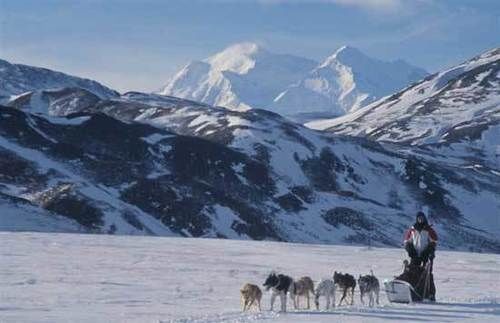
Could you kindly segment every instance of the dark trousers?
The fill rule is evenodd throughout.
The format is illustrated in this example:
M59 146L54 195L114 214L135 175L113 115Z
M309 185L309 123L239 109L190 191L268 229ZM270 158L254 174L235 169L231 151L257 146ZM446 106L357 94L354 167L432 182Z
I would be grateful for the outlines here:
M435 245L431 243L427 247L421 254L420 257L418 254L415 248L412 243L408 243L404 246L411 260L410 264L416 266L425 266L428 261L434 259L435 255Z

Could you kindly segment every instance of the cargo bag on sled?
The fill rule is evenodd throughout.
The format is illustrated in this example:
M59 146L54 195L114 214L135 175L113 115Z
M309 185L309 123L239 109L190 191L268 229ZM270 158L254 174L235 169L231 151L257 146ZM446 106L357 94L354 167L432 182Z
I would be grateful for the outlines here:
M432 271L432 262L428 262L425 266L414 266L412 265L406 266L403 273L392 280L388 280L384 281L384 286L389 302L402 303L419 302L428 300L435 301L435 288Z

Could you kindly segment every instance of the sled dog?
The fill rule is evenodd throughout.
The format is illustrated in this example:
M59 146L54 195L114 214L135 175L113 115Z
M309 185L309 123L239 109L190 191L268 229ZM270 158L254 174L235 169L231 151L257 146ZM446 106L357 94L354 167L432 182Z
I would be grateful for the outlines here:
M307 309L310 309L310 299L309 292L314 296L314 284L311 278L307 276L303 276L298 280L293 282L292 286L290 290L290 297L292 298L295 310L299 308L299 300L300 296L305 296L307 299Z
M356 282L355 277L347 273L346 274L338 273L335 270L333 277L334 282L338 287L342 289L343 294L338 305L339 306L341 305L347 294L349 289L350 289L351 295L351 302L350 304L352 305L354 301L354 291L356 284Z
M244 285L240 291L241 297L241 301L243 305L243 311L249 310L254 303L256 302L256 303L258 307L259 311L261 311L261 304L262 292L260 288L256 285L248 283Z
M360 291L360 299L362 304L364 305L364 301L363 298L366 293L369 297L369 306L372 307L374 306L374 296L376 296L376 300L377 306L379 303L379 295L380 287L379 280L373 275L372 271L370 275L363 275L365 276L360 275L358 279L358 283Z
M292 278L286 275L281 274L271 273L265 281L263 285L267 291L271 289L272 290L271 301L271 312L273 309L276 296L280 295L281 307L281 311L286 312L286 298L287 294L292 286L293 282Z
M336 287L334 281L330 279L324 279L320 281L320 282L317 286L315 292L315 301L316 309L319 310L319 300L320 296L324 296L326 299L326 305L325 309L327 310L331 307L329 306L335 307L335 297Z

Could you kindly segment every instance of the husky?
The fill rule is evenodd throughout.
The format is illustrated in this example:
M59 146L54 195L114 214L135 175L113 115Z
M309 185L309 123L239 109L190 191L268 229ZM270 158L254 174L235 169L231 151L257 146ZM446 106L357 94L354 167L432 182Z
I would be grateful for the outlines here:
M315 301L316 309L319 310L319 300L320 296L324 296L326 299L326 308L324 309L329 310L330 306L335 307L335 297L336 287L334 281L330 279L324 279L320 281L320 282L317 286L315 292ZM332 302L329 301L332 300Z
M359 276L358 281L360 292L360 299L362 304L364 305L364 301L363 298L365 294L369 294L369 306L372 307L374 306L374 293L376 297L376 302L379 306L379 296L380 286L379 281L373 274L372 270L370 275Z
M333 277L334 283L342 289L343 293L343 294L338 305L339 307L345 298L349 289L351 290L351 305L353 305L354 299L354 291L356 284L356 282L355 277L347 273L346 274L338 273L335 270Z
M262 293L261 289L257 286L253 284L248 283L244 285L240 291L242 304L243 304L243 311L249 310L254 303L255 302L257 302L258 308L260 312L261 310L261 303Z
M299 308L299 300L300 296L306 296L307 300L307 309L310 309L310 299L309 292L314 296L314 284L311 278L307 276L303 276L298 280L293 282L292 287L290 290L290 297L292 298L295 310Z
M263 285L266 291L272 289L271 302L271 310L272 312L276 296L280 295L281 307L281 311L286 313L286 296L292 286L294 280L290 277L282 274L270 273Z

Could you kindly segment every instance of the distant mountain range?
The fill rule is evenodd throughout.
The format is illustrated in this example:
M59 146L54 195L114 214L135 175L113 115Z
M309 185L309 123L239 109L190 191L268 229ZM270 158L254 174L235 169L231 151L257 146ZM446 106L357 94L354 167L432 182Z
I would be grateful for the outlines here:
M0 230L72 231L123 234L139 234L274 240L321 243L368 244L383 246L399 246L402 232L413 221L416 210L424 210L440 233L440 248L500 252L500 225L497 220L500 209L500 167L495 167L495 157L464 148L458 153L455 144L473 148L472 140L480 139L486 153L498 148L493 122L498 115L498 49L483 54L453 69L440 73L370 106L374 113L399 105L398 111L408 116L404 129L411 135L414 128L421 128L420 117L430 118L438 134L463 129L447 118L466 109L480 126L472 132L424 140L418 136L412 141L397 131L398 113L393 111L395 123L382 124L376 131L388 136L370 136L370 131L356 133L356 126L373 121L357 119L370 111L368 107L349 113L352 128L340 128L333 119L323 121L324 130L311 129L269 111L258 109L237 111L170 96L132 92L119 94L88 80L84 87L75 86L73 77L43 69L42 76L30 73L1 88L4 99L0 114ZM441 96L432 105L418 112L438 92L444 95L458 94L448 100ZM68 77L68 85L39 82L40 78L50 79ZM449 144L434 150L427 145L438 145L443 137ZM414 95L430 95L415 106ZM388 114L374 117L382 122L392 117ZM29 92L19 93L19 88L32 88ZM441 118L436 112L443 109Z
M235 110L244 110L250 108L262 108L288 116L327 115L341 115L359 108L425 77L428 73L422 69L409 65L403 61L385 62L368 57L355 48L344 46L322 62L318 63L308 59L289 55L274 54L254 43L241 43L229 47L217 54L202 61L191 62L169 80L159 94L175 96Z
M441 158L451 160L455 158L468 159L470 162L500 170L500 49L497 48L486 52L456 66L429 76L423 80L399 92L378 101L364 108L339 118L317 121L306 124L312 128L325 130L344 135L360 136L379 141L410 145L424 149Z

